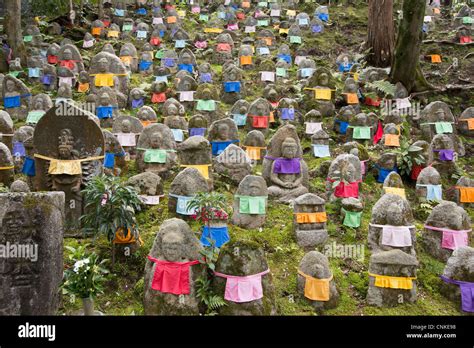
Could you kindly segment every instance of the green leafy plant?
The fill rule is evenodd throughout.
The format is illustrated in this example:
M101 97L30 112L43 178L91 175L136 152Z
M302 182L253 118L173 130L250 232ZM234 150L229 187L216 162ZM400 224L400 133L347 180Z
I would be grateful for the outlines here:
M400 145L398 149L393 151L397 154L397 166L399 170L400 175L404 175L408 176L411 172L414 164L420 165L426 162L422 155L421 151L423 150L421 147L410 145L406 139L401 138Z
M206 306L206 315L216 315L215 311L221 307L226 306L227 304L222 296L215 294L212 290L210 277L215 269L215 263L217 259L219 253L219 249L215 247L214 241L210 241L212 246L204 248L201 252L204 258L202 263L206 265L206 274L198 278L195 283L197 296L202 303Z
M191 216L194 220L203 222L210 228L211 221L220 220L228 220L228 214L223 210L226 205L225 197L223 194L216 192L200 192L195 195L192 200L189 201L187 207L188 210L193 210L196 212Z
M62 286L63 294L68 294L73 297L86 298L94 298L99 294L103 293L106 276L109 272L104 266L107 261L106 259L100 260L98 255L94 252L90 253L86 252L87 244L76 248L68 246L64 247L70 252L68 259L73 262L73 266L65 270L63 282Z
M366 88L369 90L373 90L382 94L383 94L384 98L391 98L395 95L396 87L396 86L388 81L384 80L378 80L380 81L368 82L366 84ZM367 93L367 95L372 97L376 97L376 93Z
M134 187L125 185L123 179L112 176L101 175L93 178L82 192L84 196L84 201L87 202L85 209L86 213L80 218L84 230L87 234L91 232L95 235L105 235L110 242L115 238L116 232L121 229L123 231L130 231L134 238L138 238L138 231L135 214L141 210L142 203L135 188Z

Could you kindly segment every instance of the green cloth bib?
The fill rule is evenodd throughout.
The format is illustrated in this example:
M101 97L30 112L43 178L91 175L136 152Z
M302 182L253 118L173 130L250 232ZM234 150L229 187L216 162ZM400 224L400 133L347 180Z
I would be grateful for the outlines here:
M296 43L301 44L302 42L302 40L300 36L290 36L290 43Z
M439 134L447 133L451 133L453 132L453 128L451 123L447 122L436 122L435 125L436 133Z
M28 36L24 36L23 39L24 42L32 42L33 38L33 36L31 35L26 35Z
M243 214L253 214L264 215L266 212L266 196L238 196L240 201L239 204L239 212Z
M344 217L343 225L349 227L356 228L360 227L361 223L361 218L362 212L351 212L344 209L343 210L345 213L345 219Z
M40 120L45 113L44 111L32 111L28 113L28 114L26 122L28 123L35 124Z
M200 99L197 103L196 109L202 111L215 111L216 108L214 100L204 100Z
M353 129L353 138L356 139L370 139L370 127L356 126L354 126Z
M166 163L167 155L165 150L159 149L146 149L144 156L144 162L147 163Z

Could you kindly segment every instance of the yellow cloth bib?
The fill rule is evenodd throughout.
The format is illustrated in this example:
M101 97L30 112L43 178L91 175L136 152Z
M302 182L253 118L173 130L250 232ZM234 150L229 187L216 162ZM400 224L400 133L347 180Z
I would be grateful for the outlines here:
M314 89L315 95L315 99L322 100L331 100L332 96L332 92L331 89L324 89L316 88L318 89Z
M460 202L463 203L474 203L474 187L455 187L458 188L460 191Z
M9 170L14 169L14 166L9 166L5 167L0 167L0 170Z
M329 301L330 297L330 290L329 283L333 278L332 274L329 279L320 279L314 278L298 270L298 273L305 278L305 284L304 293L305 297L311 300L320 301L325 301L323 302Z
M103 159L105 157L103 156L89 157L89 158L73 160L61 160L48 157L36 154L35 153L34 157L41 159L50 161L50 165L48 171L49 174L56 175L66 174L69 175L77 175L82 174L81 162L91 161Z
M135 238L131 233L129 229L128 232L126 236L124 235L123 230L121 227L117 232L116 231L115 238L113 241L114 244L131 244L136 242L136 240ZM143 241L142 241L141 237L139 237L139 241L141 245L143 245Z
M314 223L320 223L325 222L327 221L327 217L326 212L316 212L312 213L295 213L297 223L301 224Z
M355 93L347 93L345 94L346 96L347 104L359 104L359 100L357 94Z
M205 28L204 31L206 33L222 33L223 29L217 28Z
M398 277L382 275L378 275L370 273L368 274L376 279L374 284L376 287L409 290L413 288L413 281L417 277Z
M245 146L247 155L248 155L251 160L260 160L261 158L261 152L262 148L264 150L267 148L265 147L259 147Z
M96 74L95 77L95 86L98 87L113 87L114 85L114 78L113 80L114 74Z
M406 199L405 189L404 188L388 187L384 187L384 189L385 193L390 194L398 195L399 196L405 199Z
M205 179L209 179L209 168L210 164L205 164L207 165L181 165L181 167L192 168L194 168L198 170Z
M400 147L400 142L399 137L401 136L394 134L385 134L385 146L391 146Z

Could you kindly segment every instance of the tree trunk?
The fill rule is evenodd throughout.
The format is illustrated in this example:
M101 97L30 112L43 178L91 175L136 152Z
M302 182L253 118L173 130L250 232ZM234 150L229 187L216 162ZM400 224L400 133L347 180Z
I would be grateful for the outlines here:
M99 9L98 13L99 19L103 19L104 17L104 0L99 0L98 7L99 5Z
M26 64L26 50L25 46L23 42L23 37L21 25L21 0L8 0L5 4L5 19L4 23L5 27L5 31L8 37L7 40L8 44L12 50L12 58L20 58L24 67Z
M391 72L391 79L393 83L401 82L409 92L413 91L418 92L432 88L424 77L419 63L422 40L422 29L426 6L426 0L405 0L403 4L403 18L399 25L395 51Z
M394 32L393 9L393 0L369 0L367 49L371 49L367 59L369 64L378 67L384 68L390 66L393 54L395 37Z

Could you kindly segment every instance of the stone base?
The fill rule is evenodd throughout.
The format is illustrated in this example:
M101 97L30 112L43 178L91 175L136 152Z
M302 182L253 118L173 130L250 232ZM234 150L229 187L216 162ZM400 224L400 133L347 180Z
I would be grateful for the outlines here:
M394 307L406 303L412 303L416 302L417 296L416 289L416 285L414 284L411 290L384 288L377 287L370 283L369 286L367 296L367 303L370 305L380 307ZM369 282L373 283L374 279Z
M295 232L297 244L303 248L312 248L312 247L325 244L328 238L328 234L327 230L298 230L298 228Z

